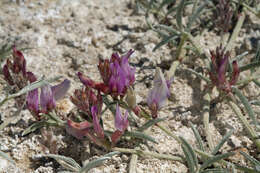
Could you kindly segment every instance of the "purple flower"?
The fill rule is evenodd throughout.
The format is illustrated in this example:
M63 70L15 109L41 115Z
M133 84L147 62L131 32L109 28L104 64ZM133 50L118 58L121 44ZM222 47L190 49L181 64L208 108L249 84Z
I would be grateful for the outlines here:
M230 92L231 90L231 86L235 84L237 82L239 75L239 69L238 65L236 61L233 61L232 66L233 71L229 80L228 77L229 79L227 72L227 66L229 62L230 53L228 52L225 53L221 46L216 48L216 53L212 51L210 52L211 54L211 71L209 72L210 78L213 84L219 89L226 92Z
M127 87L131 86L134 83L135 79L135 68L132 68L130 65L128 60L131 55L131 54L135 51L131 50L124 56L120 57L117 53L113 53L110 60L110 67L109 65L110 74L111 74L109 79L108 82L109 87L111 92L113 96L123 95L126 93Z
M158 68L157 67L154 79L153 88L149 91L147 99L147 103L150 110L151 110L152 116L154 119L155 117L156 119L158 110L162 108L166 103L167 99L170 95L169 85L171 81L168 82L168 85L160 69Z
M56 104L55 105L56 100L60 99L63 97L64 97L70 86L70 81L66 79L61 83L52 87L49 85L48 84L42 87L41 86L40 100L40 104L41 108L39 108L39 99L38 95L39 90L37 89L35 89L29 92L27 98L27 108L35 115L39 118L39 113L47 113L55 108ZM33 74L29 75L32 81L33 81L33 76L31 75Z
M92 106L91 110L92 114L93 122L94 130L98 137L103 138L104 138L104 132L100 124L98 113L98 108L96 106Z
M116 130L111 136L112 145L115 145L123 134L124 134L124 132L127 128L129 123L128 120L128 111L125 112L124 117L122 114L119 108L119 106L117 103L116 111L115 120L115 124Z
M39 107L39 102L38 89L35 89L33 90L29 92L28 91L27 102L27 107L36 118L38 119L40 118L39 115L40 110Z
M125 112L124 117L122 114L119 108L118 104L117 103L116 112L115 121L115 125L116 129L122 132L124 132L128 126L129 122L128 121L128 111Z
M126 75L121 67L117 61L115 63L111 63L110 65L110 69L112 73L111 78L110 76L109 84L110 92L115 95L123 95L125 91L126 87L127 81Z
M131 67L129 63L129 58L134 51L130 50L126 55L120 57L117 53L113 53L110 59L111 60L100 60L99 63L98 68L101 76L103 80L103 83L99 83L95 82L87 77L83 76L81 73L77 73L81 81L84 85L98 90L106 94L110 94L114 97L121 96L125 95L127 88L133 84L135 80L135 68Z
M52 91L50 85L46 84L48 85L46 85L42 87L41 88L40 100L41 110L42 113L46 113L46 114L53 109L54 109L56 105L55 102L54 96Z

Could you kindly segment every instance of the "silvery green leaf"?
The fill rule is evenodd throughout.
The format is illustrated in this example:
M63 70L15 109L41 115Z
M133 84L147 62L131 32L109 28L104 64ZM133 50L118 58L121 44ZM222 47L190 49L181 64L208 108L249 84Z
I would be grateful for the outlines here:
M60 155L50 154L48 154L44 156L52 158L54 159L59 163L65 168L69 170L79 172L81 168L81 166L73 159L69 157L67 157Z

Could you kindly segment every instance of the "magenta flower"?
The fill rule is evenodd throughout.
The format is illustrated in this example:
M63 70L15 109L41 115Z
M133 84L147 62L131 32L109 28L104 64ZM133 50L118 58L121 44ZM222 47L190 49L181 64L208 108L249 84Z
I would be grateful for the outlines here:
M160 110L166 103L167 99L170 95L170 92L169 87L172 81L172 79L168 81L168 84L166 81L160 69L158 68L157 67L156 71L153 84L154 85L152 89L150 90L148 94L147 101L148 106L151 111L153 119L154 118L156 118L158 110Z
M125 112L124 117L122 114L119 108L119 106L117 103L116 112L115 119L115 123L116 131L112 134L111 138L113 146L114 145L117 143L120 138L124 133L124 132L127 128L129 123L128 120L128 111Z
M78 75L82 83L86 86L93 88L106 94L110 94L114 97L121 96L125 95L127 88L133 84L135 80L135 68L131 67L129 63L129 58L134 51L130 50L126 55L120 57L117 53L113 53L110 59L111 60L100 60L99 63L98 68L101 76L103 80L103 83L100 83L96 82L85 76L81 73L79 71Z
M113 95L117 96L118 95L123 95L125 91L127 84L126 86L127 78L126 80L126 75L121 67L117 61L115 63L111 63L110 65L110 69L112 73L109 82L108 86L109 84L110 91Z
M230 79L228 79L227 68L227 66L229 62L230 53L228 52L225 53L221 46L216 48L216 52L215 54L212 50L210 53L211 53L211 71L209 72L210 78L213 84L219 89L226 92L231 92L231 86L236 84L235 83L237 82L239 75L239 69L238 65L236 61L233 61L232 66L233 71Z
M39 119L39 113L43 113L47 114L47 113L55 108L56 104L55 102L63 97L64 97L70 86L70 81L66 79L61 83L52 87L50 85L46 85L42 87L41 86L40 103L40 108L39 105L39 96L38 98L39 92L38 94L39 90L37 89L35 89L29 92L27 98L27 107L32 113L34 115Z

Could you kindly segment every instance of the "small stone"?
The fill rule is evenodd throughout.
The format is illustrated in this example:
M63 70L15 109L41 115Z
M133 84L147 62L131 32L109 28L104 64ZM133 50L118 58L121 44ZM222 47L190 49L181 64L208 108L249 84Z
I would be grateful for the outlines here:
M123 156L121 157L123 161L128 161L128 157L124 154L125 155L121 155Z

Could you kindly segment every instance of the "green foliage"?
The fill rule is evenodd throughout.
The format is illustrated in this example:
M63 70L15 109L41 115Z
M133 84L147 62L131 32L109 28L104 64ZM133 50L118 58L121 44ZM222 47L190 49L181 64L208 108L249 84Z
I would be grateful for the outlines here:
M106 160L110 159L113 156L120 153L121 152L111 152L95 160L89 162L85 165L82 167L73 159L69 157L66 157L61 155L57 155L51 154L45 155L45 157L49 157L54 159L64 168L69 171L60 171L63 172L67 172L71 171L75 172L84 173L88 172L89 170L94 168L100 165Z

